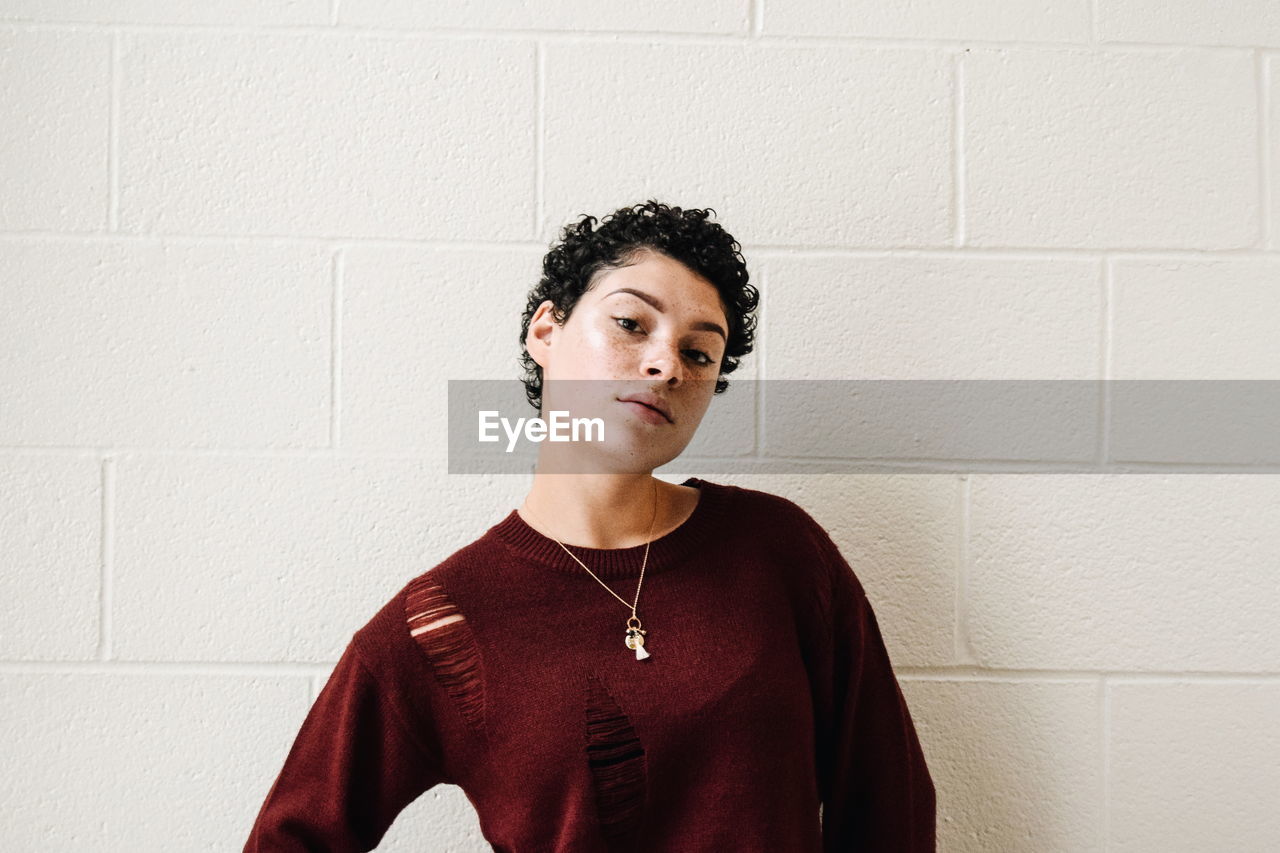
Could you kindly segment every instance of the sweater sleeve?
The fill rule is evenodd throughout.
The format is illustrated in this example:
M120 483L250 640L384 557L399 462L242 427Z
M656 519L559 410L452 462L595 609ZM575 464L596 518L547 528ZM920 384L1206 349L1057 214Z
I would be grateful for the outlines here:
M413 736L395 697L384 691L352 639L312 706L255 821L244 849L245 853L286 853L292 851L373 851L398 814L424 791L445 780L438 761L427 753L420 739Z
M820 743L819 762L821 780L824 851L899 851L911 853L936 850L936 792L906 701L896 680L874 611L857 577L824 530L820 535L830 575L829 619L830 663L824 693L831 701Z

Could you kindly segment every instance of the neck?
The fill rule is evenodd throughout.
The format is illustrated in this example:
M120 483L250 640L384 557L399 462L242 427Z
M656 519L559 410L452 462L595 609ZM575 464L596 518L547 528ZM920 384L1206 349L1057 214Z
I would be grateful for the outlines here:
M651 541L650 530L657 534L663 523L664 509L670 502L667 498L668 490L674 488L648 474L552 474L539 472L535 474L532 486L519 512L522 518L534 529L565 544L591 548L628 548ZM658 511L655 518L655 489Z

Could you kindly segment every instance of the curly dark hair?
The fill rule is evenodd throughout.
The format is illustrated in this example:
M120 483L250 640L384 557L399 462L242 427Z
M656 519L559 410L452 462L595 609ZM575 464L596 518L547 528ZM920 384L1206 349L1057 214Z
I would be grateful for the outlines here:
M681 263L713 284L723 302L729 326L725 350L714 392L719 395L729 387L724 376L737 370L740 357L752 352L757 319L754 314L760 296L751 284L739 243L717 223L708 219L715 209L683 209L652 200L620 209L600 220L587 214L566 226L543 259L543 273L537 286L530 291L522 320L520 361L525 372L526 397L535 410L541 411L542 370L524 346L533 315L544 300L553 302L552 318L563 326L598 271L628 266L645 250L655 250Z

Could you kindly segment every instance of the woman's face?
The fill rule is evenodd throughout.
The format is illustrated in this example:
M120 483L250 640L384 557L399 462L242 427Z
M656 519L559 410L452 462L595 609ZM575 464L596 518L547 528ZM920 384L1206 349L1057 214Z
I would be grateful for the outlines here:
M647 250L631 265L598 273L562 328L554 323L549 299L540 306L531 321L525 346L543 370L543 418L548 419L552 411L569 411L568 417L600 417L604 423L604 442L582 442L578 444L651 470L678 456L693 437L713 395L725 349L728 324L716 287L683 264L659 253ZM647 394L670 415L669 419L636 402L624 402L628 397Z

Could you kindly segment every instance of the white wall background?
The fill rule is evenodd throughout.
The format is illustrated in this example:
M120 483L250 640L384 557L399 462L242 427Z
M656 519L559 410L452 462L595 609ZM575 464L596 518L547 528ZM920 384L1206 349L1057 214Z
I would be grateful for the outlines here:
M0 841L11 850L238 850L315 694L352 633L398 588L506 515L525 493L524 477L444 477L441 405L447 378L514 377L520 309L547 245L563 221L655 197L686 206L710 206L741 242L763 298L759 347L737 378L1275 378L1280 375L1280 6L1268 0L772 0L413 3L408 0L210 0L200 3L0 0L0 727ZM1280 849L1280 483L1274 475L1190 475L1156 468L1144 475L720 477L794 497L831 530L874 600L939 788L941 849L956 851L1258 851ZM487 850L461 790L436 788L400 815L384 850Z

